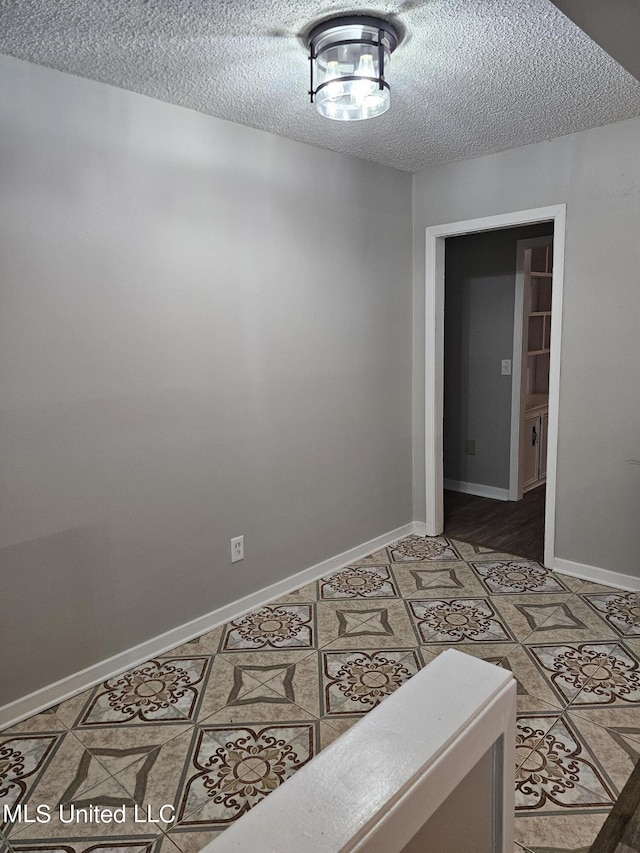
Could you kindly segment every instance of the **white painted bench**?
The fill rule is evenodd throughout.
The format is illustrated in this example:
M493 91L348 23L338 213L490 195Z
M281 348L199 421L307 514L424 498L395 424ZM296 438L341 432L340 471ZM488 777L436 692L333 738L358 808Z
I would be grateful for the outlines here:
M301 769L204 849L209 853L332 853L343 851L371 853L513 853L515 712L517 684L510 672L455 650L447 650Z

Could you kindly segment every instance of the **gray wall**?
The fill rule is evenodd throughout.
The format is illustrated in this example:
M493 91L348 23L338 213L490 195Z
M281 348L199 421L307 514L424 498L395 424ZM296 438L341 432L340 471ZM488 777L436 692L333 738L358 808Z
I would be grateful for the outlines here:
M500 834L501 814L501 803L497 801L497 793L500 789L499 779L502 775L500 765L496 761L497 746L493 745L479 760L399 853L490 853L502 847L496 837Z
M640 314L640 118L414 175L414 399L415 519L424 519L424 227L567 202L567 230L559 423L556 556L640 577L638 518L640 502L640 467L627 464L629 459L640 458L640 374L638 367L638 326Z
M445 242L445 316L444 477L451 480L509 489L512 376L501 374L501 359L513 359L514 310L517 240L550 234L553 226L543 224L448 238ZM466 439L476 440L476 455L467 455Z
M638 50L638 33L640 29L640 7L636 0L609 0L605 3L581 0L551 0L555 5L619 63L635 77L640 80L640 56Z
M0 59L0 223L3 278L0 295L1 504L0 705L411 520L411 176L5 57ZM245 534L245 562L230 565L229 538Z

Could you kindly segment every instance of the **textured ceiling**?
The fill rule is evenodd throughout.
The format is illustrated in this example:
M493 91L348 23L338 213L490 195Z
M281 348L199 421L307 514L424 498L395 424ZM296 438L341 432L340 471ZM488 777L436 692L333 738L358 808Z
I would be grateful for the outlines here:
M411 0L348 5L334 0L0 0L0 52L120 87L274 133L413 172L443 164L511 148L640 115L640 84L547 0ZM351 12L377 13L401 25L405 37L394 54L388 76L392 89L389 113L366 122L342 123L322 119L308 101L308 62L301 37L312 22L330 15Z

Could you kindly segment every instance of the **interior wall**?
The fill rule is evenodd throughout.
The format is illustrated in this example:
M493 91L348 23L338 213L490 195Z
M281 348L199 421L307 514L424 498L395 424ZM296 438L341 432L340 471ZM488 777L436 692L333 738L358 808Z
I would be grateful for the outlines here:
M410 521L411 517L411 177L404 173L239 126L135 94L0 56L0 222L3 278L0 311L1 490L0 705ZM229 539L245 536L245 560L231 566Z
M556 557L639 577L638 559L637 508L640 503L640 467L627 461L640 458L640 373L637 369L637 319L640 315L640 288L637 283L640 266L640 179L640 119L635 119L414 175L414 379L414 518L425 518L424 451L424 325L425 227L480 217L566 203L567 215L560 393L556 521Z
M447 238L445 244L444 463L444 479L508 490L510 467L512 376L501 374L502 359L513 360L513 346L517 241L551 233L552 225L542 223L522 228L513 228ZM467 439L475 441L475 455L468 455L466 448Z
M635 77L640 80L640 58L637 47L637 36L640 29L640 6L633 0L607 0L606 4L587 2L583 0L551 0L558 8L621 65Z

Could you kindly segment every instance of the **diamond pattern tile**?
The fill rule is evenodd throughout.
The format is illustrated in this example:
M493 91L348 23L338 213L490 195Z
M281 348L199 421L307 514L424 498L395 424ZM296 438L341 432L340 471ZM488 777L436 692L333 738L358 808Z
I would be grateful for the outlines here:
M229 826L447 648L453 647L512 671L518 683L516 814L516 852L545 850L588 850L631 771L640 758L640 607L634 594L568 578L518 556L447 538L409 536L57 705L0 733L0 808L38 801L71 805L123 806L126 822L73 827L58 820L33 826L15 821L0 826L0 846L17 853L60 850L75 853L197 853ZM165 803L175 810L175 820L134 823L134 807L151 814Z
M528 739L523 736L517 747L517 751L531 749L523 760L517 764L516 777L516 811L553 811L558 810L611 807L615 801L616 793L610 781L598 767L594 756L584 740L566 717L555 720L549 729L544 725L550 721L548 717L520 718L521 732L528 731L532 733Z
M534 562L518 560L504 561L495 561L488 560L480 562L471 562L470 564L490 594L514 594L532 592L553 592L562 591L566 589L561 582L553 573Z
M507 627L501 620L488 599L466 599L458 598L451 600L413 600L409 602L410 614L419 632L422 642L426 644L439 643L455 644L466 642L503 642L511 640L512 636Z

